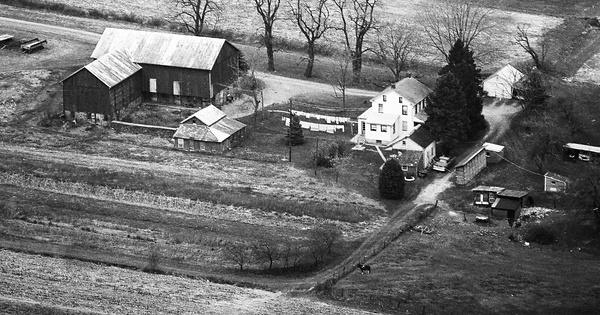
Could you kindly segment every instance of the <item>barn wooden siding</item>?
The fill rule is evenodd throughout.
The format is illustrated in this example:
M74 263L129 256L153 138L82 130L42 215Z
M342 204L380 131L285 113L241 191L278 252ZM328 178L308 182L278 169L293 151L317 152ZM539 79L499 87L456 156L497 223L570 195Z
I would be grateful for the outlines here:
M111 88L108 87L96 77L84 68L81 71L69 77L63 81L63 101L64 109L73 113L79 112L92 113L97 113L112 117L118 117L121 110L133 103L141 101L141 73L138 72L121 82Z
M482 146L474 150L464 159L459 163L457 165L455 169L456 179L456 184L461 185L465 185L469 182L486 167L486 156L485 151Z

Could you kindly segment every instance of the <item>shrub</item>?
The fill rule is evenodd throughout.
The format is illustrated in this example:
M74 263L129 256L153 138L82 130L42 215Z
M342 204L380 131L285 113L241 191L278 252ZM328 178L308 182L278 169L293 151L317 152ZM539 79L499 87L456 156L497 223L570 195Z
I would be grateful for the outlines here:
M163 19L154 17L147 21L147 23L149 26L160 27L166 23Z
M556 237L555 232L550 226L539 224L530 224L527 228L523 236L523 240L529 242L537 243L541 245L547 245L552 243L556 241Z
M106 18L106 14L100 10L96 9L90 9L87 14L90 17L99 19L104 18Z
M379 179L379 192L381 197L387 199L395 199L395 200L403 198L404 194L404 175L400 165L398 161L394 159L389 159L384 165L381 173Z
M315 155L315 162L317 166L321 167L325 167L329 168L334 166L335 162L335 159L343 156L347 153L345 148L343 142L339 141L341 142L336 142L324 145L319 148Z
M298 116L292 114L291 116L290 123L290 128L288 128L288 132L285 138L286 143L290 144L293 146L304 144L304 137L301 125Z

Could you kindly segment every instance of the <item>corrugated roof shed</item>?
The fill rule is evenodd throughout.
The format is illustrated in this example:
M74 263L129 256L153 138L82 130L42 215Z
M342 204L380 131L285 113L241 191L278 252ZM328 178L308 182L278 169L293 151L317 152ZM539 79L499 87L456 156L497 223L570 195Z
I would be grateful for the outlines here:
M588 145L573 143L568 143L563 147L570 149L582 151L591 152L600 154L600 147Z
M483 145L484 148L489 151L497 152L501 152L504 148L504 146L491 143L485 142Z
M543 175L546 177L547 177L564 182L568 182L569 180L569 178L552 172L547 172Z
M206 70L211 70L222 48L226 41L223 39L183 35L155 32L106 28L94 50L91 57L96 59L110 52L118 50L123 50L130 54L133 61L138 63Z
M477 146L479 147L472 148L464 158L458 163L457 163L456 167L460 167L463 166L470 161L474 157L482 151L485 149L481 146Z
M175 133L173 137L176 138L197 140L201 141L210 142L221 142L217 136L211 131L210 127L204 125L182 124Z
M210 126L222 119L227 115L212 104L196 112L182 121L181 124L185 123L193 118L197 119L205 125Z
M105 55L78 70L63 80L64 81L76 74L84 69L88 70L93 75L108 87L111 88L142 69L139 65L131 61L130 57L124 51L116 51Z
M494 186L487 186L481 185L472 189L472 191L480 191L493 192L498 193L504 190L506 188Z

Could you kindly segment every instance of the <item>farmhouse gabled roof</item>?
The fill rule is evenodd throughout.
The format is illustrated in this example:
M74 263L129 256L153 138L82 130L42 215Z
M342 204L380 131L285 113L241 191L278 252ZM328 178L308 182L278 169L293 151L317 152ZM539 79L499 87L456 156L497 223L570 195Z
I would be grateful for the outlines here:
M76 71L62 81L64 81L81 71L85 69L97 78L109 88L111 88L134 74L142 69L139 65L131 61L130 57L124 51L114 51L103 56Z
M376 96L370 100L372 102L378 97L382 95L387 95L391 91L395 91L396 93L410 101L411 103L416 104L420 102L428 96L432 91L431 89L416 79L409 77L410 78L405 78L388 87L381 92Z
M94 50L91 57L97 59L110 52L118 50L123 50L130 54L132 61L137 63L206 70L212 69L226 40L224 39L144 31L106 28Z
M568 182L569 180L569 178L552 172L547 172L543 175L546 177L550 178L563 182Z
M520 80L520 79L525 75L513 66L508 64L501 68L487 78L483 80L484 83L492 80L496 80L500 82L506 83L513 84Z
M181 120L181 124L183 124L194 118L198 119L202 123L207 126L210 126L214 124L218 121L226 117L226 114L213 105L212 104L196 112L182 121Z

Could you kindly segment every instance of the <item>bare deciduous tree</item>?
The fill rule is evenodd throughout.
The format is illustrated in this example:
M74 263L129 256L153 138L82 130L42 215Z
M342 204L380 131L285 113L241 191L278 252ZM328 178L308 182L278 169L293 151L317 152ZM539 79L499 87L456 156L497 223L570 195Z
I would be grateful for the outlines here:
M262 19L263 23L264 32L263 37L263 43L267 51L268 64L267 69L269 71L275 71L274 60L273 37L273 26L277 18L277 13L280 6L281 0L253 0L254 2L255 8Z
M376 46L373 51L379 59L393 74L395 81L399 81L401 72L407 68L410 57L414 50L414 37L412 32L405 27L398 25L388 25L378 30Z
M515 37L516 43L521 47L531 56L534 63L537 68L541 70L545 70L546 66L546 58L549 48L549 42L544 39L541 40L538 48L534 48L530 40L529 33L529 28L526 26L517 26L517 33Z
M283 254L283 250L279 244L273 239L269 238L265 238L258 243L254 245L254 249L257 260L261 261L265 261L269 263L268 271L272 269L274 262L278 261Z
M332 75L336 82L331 86L333 86L334 92L335 97L342 100L342 110L345 111L346 105L346 93L348 86L351 82L351 65L353 60L352 55L348 50L344 50L344 52L338 54L335 59L336 63Z
M328 6L327 5L328 0L317 0L316 5L311 5L308 1L302 0L298 0L291 6L291 10L294 21L298 26L301 32L305 37L307 41L307 45L308 61L304 76L308 78L312 77L315 55L315 42L319 39L331 28L329 19L330 15Z
M212 15L218 19L222 11L220 4L216 1L212 0L175 0L176 6L179 12L175 15L175 19L179 21L188 31L196 36L201 36L208 18Z
M252 251L250 245L245 243L233 243L233 242L226 245L224 249L224 255L226 259L232 261L238 265L239 265L241 271L243 271L245 266L251 261L252 255Z
M493 26L489 17L493 10L479 5L483 0L444 0L437 2L433 2L426 6L420 18L421 23L429 40L431 45L443 55L448 62L448 53L453 44L459 39L464 43L465 47L470 47L474 41Z
M368 50L364 46L365 37L370 30L374 28L376 22L374 14L374 9L380 5L380 0L332 0L338 10L340 15L341 25L337 29L343 33L344 42L346 50L350 52L352 59L352 69L353 75L351 80L355 83L360 83L361 79L362 59L363 54Z

